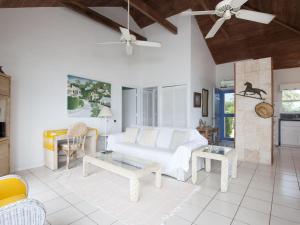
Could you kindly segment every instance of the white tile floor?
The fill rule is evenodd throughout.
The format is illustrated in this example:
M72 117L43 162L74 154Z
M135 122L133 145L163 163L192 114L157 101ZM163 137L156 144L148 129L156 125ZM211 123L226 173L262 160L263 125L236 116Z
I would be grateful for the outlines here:
M238 178L231 180L228 193L219 193L220 179L219 173L220 169L219 164L214 164L212 173L207 173L203 171L198 172L199 180L197 185L201 186L200 191L191 199L183 204L180 210L166 222L166 225L293 225L300 224L300 191L299 187L300 177L300 150L284 148L276 152L275 161L273 166L260 165L246 162L239 163L238 174ZM53 225L66 225L70 224L75 225L121 225L121 223L90 204L84 201L60 185L56 180L62 170L53 172L43 167L24 171L17 173L22 176L28 181L30 190L29 193L30 197L40 200L44 204L47 211L47 223Z

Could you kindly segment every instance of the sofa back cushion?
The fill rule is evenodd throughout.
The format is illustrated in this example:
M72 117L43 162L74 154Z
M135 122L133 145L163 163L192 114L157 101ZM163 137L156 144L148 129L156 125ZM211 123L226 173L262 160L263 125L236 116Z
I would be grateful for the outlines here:
M129 143L134 143L132 144L136 143L137 137L139 132L139 128L133 127L129 128L126 128L126 130L124 138L124 142Z
M159 129L159 132L156 145L158 148L165 149L169 149L173 133L174 129L165 127L163 127Z
M143 145L141 146L155 147L158 134L158 131L160 130L153 128L143 128L140 133L140 135L138 139L138 144Z
M181 145L188 141L189 141L189 131L183 130L174 130L173 133L170 145L170 149L176 149Z

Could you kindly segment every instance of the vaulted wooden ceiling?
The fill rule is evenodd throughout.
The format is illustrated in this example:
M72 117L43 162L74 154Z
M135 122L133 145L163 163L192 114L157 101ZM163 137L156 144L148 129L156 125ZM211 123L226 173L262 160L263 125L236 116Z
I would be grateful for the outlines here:
M268 57L273 57L275 69L300 67L300 0L249 0L244 8L275 14L277 18L271 24L265 25L253 22L233 18L225 23L223 27L214 38L206 40L209 48L216 63L218 64L246 59ZM194 10L201 10L214 9L216 4L221 1L219 0L140 0L154 9L164 18L177 14L190 8ZM54 7L61 6L60 0L0 0L0 8L23 7ZM76 0L89 7L104 6L120 6L126 8L126 0ZM197 16L196 18L199 26L204 36L206 35L215 22L216 16ZM142 28L154 23L154 20L146 16L134 8L132 8L132 16L138 25Z

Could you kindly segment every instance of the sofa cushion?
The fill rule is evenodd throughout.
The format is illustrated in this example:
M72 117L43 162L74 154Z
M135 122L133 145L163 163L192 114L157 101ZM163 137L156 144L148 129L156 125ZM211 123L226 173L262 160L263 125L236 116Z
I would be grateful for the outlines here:
M173 131L175 129L169 128L161 128L160 127L159 132L156 145L158 148L167 149L170 147L171 139L172 139Z
M145 128L141 130L141 132L140 136L138 140L138 144L143 145L141 146L155 147L158 133L158 129L152 128Z
M142 146L137 144L123 143L117 143L115 146L114 151L117 152L130 156L137 158L143 159L147 161L157 162L161 165L163 170L167 168L166 167L171 160L173 155L173 152L169 151L165 151L164 149L160 149L156 147L152 147Z
M126 128L126 130L124 138L124 142L129 143L136 143L137 135L138 137L139 128L132 127L130 128Z
M180 130L174 130L173 133L170 146L170 149L176 149L181 145L188 141L189 139L189 133L188 131Z

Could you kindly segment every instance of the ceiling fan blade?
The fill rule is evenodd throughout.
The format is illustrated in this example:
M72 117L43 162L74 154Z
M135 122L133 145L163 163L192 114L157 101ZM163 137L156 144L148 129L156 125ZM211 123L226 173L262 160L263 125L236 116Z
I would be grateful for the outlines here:
M156 42L142 41L136 40L138 41L132 42L135 44L139 46L151 47L155 47L159 48L162 47L161 43Z
M131 37L129 29L122 27L119 28L122 34L122 37L127 40L131 40Z
M121 44L125 44L122 42L104 42L102 43L95 43L98 45L108 45Z
M249 10L245 10L244 9L240 10L236 13L236 17L240 19L242 19L252 21L260 23L268 24L274 19L275 15L264 13Z
M249 0L231 0L231 1L230 3L231 7L235 9L235 8L239 8Z
M133 53L133 46L129 43L127 43L126 46L126 51L127 55L132 55Z
M208 10L210 11L187 11L180 14L183 16L190 16L205 15L213 15L217 13L213 10Z
M210 38L214 37L215 35L224 23L225 21L225 19L223 18L219 18L221 19L218 19L214 25L206 36L205 38L207 39Z

